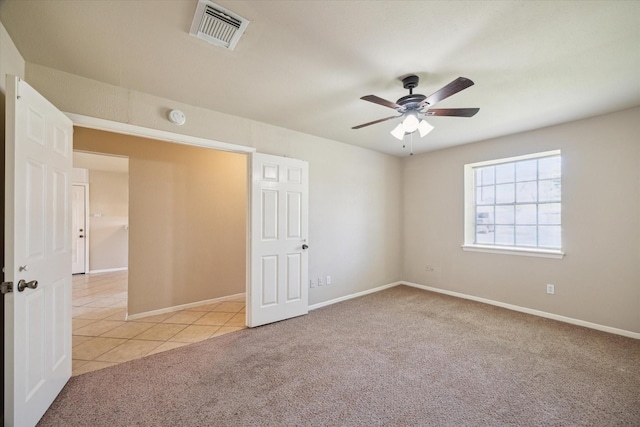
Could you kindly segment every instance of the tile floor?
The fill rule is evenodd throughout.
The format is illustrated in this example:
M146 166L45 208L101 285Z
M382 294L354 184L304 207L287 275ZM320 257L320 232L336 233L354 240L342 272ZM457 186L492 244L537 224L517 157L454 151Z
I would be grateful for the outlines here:
M204 305L180 311L152 316L134 320L125 321L127 290L127 271L73 276L72 290L73 320L73 368L72 375L77 375L186 345L209 338L245 328L245 304L244 297L238 297L221 302Z

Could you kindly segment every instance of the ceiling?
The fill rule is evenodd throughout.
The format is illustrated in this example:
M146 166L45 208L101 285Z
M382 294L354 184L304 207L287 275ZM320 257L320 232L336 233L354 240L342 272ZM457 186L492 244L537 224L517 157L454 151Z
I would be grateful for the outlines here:
M421 83L414 92L429 95L461 75L475 81L475 85L437 104L442 108L479 107L481 111L473 118L434 117L427 119L436 129L424 138L414 137L413 146L416 153L538 128L640 105L640 1L216 1L220 5L252 21L233 52L215 46L188 35L197 0L158 1L1 0L0 19L26 61L141 92L399 156L409 154L389 132L398 123L393 120L353 131L350 127L395 114L394 110L358 99L370 93L394 101L408 93L399 79L409 74L418 74Z

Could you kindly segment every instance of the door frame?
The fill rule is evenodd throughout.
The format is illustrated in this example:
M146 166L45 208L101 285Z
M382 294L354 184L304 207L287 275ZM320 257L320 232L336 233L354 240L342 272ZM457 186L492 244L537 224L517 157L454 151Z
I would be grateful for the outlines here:
M252 276L251 275L252 258L251 235L252 207L251 203L252 181L252 153L257 152L256 148L252 147L222 142L214 140L176 133L93 117L72 113L64 112L72 121L74 126L157 140L186 145L201 147L246 155L247 170L246 195L247 200L246 215L246 252L245 303L249 303L248 299L250 294ZM248 325L249 310L246 309L245 324Z
M84 272L81 274L87 274L90 272L89 255L90 255L89 250L90 243L89 241L90 237L89 228L89 183L72 182L72 186L80 186L84 187L84 205L85 209L84 222L85 226L84 231L85 248L84 261Z

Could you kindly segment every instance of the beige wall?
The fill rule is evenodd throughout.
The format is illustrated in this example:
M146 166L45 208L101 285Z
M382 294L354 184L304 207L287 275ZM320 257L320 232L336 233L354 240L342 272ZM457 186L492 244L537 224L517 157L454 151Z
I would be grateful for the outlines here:
M90 208L89 219L90 255L89 266L91 272L104 270L123 269L128 268L128 233L129 197L128 193L129 181L128 173L120 173L95 170L89 170L89 184Z
M84 151L129 156L129 290L128 313L135 314L245 292L246 242L246 159L244 155L181 145L81 128L75 128L73 148ZM108 205L94 205L92 200L91 212L112 212ZM94 191L95 173L90 172L91 195ZM124 214L122 205L118 210L113 210L114 217Z
M620 112L533 131L447 149L405 159L404 164L404 279L409 281L634 332L640 332L640 174L640 108ZM462 251L463 235L463 164L561 148L563 163L562 200L563 246L567 256L561 260ZM555 284L555 295L547 295L544 288L547 283ZM435 272L425 272L426 263L435 266Z
M310 290L310 303L316 303L395 281L401 278L411 281L636 332L640 331L640 312L637 308L640 297L640 254L634 244L639 239L638 109L426 154L403 161L367 150L237 117L198 108L104 84L34 64L26 63L26 80L62 110L127 123L254 147L262 152L299 158L310 162L310 277L332 274L335 285ZM565 165L563 214L566 257L560 260L462 252L462 166L466 163L557 148L562 148ZM166 121L166 112L178 107L187 113L187 124L177 128ZM556 284L556 296L544 295L545 283ZM427 263L437 267L433 274L423 271Z
M4 95L6 92L6 75L11 74L20 78L24 78L25 67L26 65L24 60L18 51L18 49L2 24L0 22L0 90ZM4 102L2 107L4 110Z
M308 161L310 178L309 277L332 276L333 285L310 289L309 298L310 305L401 280L402 238L402 188L401 159L345 144L242 118L195 107L101 83L27 62L27 81L55 105L64 111L252 147L263 153L288 156ZM167 112L175 107L186 112L187 122L182 126L172 125L167 119Z
M5 95L6 91L6 75L9 74L24 78L25 70L25 62L6 30L4 26L0 22L0 92ZM4 112L4 101L2 107Z

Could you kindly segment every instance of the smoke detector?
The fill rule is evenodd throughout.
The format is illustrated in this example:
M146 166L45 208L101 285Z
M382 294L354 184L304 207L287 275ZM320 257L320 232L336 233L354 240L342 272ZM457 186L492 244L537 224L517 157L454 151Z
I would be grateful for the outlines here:
M199 0L189 33L194 36L210 43L230 50L234 49L249 23L248 20L227 9L207 0Z
M186 121L186 117L184 113L182 111L173 109L175 110L173 110L169 111L168 116L169 120L173 123L177 125L183 125Z

